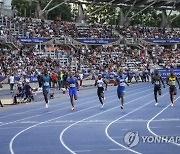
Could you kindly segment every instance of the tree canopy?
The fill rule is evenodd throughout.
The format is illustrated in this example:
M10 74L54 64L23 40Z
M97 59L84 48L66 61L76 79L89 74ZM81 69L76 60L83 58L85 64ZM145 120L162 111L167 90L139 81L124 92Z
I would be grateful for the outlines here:
M32 1L22 0L12 0L12 6L16 8L18 12L17 15L21 16L30 17L35 17L35 14L37 2L33 0ZM72 21L73 19L73 13L70 5L68 4L64 4L60 6L53 10L48 13L48 19L55 19L59 17L61 17L62 20L68 21ZM42 9L43 8L48 4L49 0L42 0L44 1L40 1L40 5ZM46 9L49 9L53 7L58 4L59 4L58 1L52 1L52 2L48 8Z
M120 17L119 7L117 10L117 7L113 5L108 5L102 8L103 9L99 8L102 6L94 5L87 5L84 9L88 16L87 21L91 23L97 23L104 24L117 25L119 21ZM145 10L141 13L133 17L132 16L134 15L142 9L139 8L134 8L129 12L128 17L132 17L128 22L132 25L139 25L157 27L161 26L162 17L161 12L152 8L150 8ZM55 19L59 17L63 20L66 21L73 21L76 19L78 4L70 4L66 3L62 5L53 10L48 13L48 19ZM34 0L29 1L25 0L12 0L12 6L17 8L18 13L16 14L20 16L31 17L35 17L36 8L38 3ZM180 16L177 14L173 14L167 17L170 21L173 19L172 23L172 27L180 27ZM39 0L41 8L43 8L48 4L49 0ZM49 9L60 3L60 1L54 0L47 9ZM124 7L123 11L126 17L126 15L130 8ZM93 14L92 13L97 10L100 10Z

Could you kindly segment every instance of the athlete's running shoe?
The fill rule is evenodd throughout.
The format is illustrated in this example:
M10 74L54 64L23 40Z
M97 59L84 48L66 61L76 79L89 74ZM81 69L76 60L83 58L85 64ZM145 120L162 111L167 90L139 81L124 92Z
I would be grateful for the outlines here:
M171 103L171 107L175 106L174 105L174 103Z
M47 102L46 105L46 109L49 107Z
M176 95L174 95L173 98L174 100L176 97Z
M121 107L122 110L124 108L122 104Z
M157 104L159 103L155 103L155 106L159 105Z
M74 108L74 107L72 107L71 109L73 112Z
M104 106L104 102L101 106L102 109Z

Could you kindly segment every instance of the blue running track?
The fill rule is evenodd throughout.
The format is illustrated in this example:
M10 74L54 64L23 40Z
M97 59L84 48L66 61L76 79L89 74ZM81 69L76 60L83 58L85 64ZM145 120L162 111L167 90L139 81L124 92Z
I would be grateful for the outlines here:
M67 94L61 96L50 101L49 107L46 111L44 101L36 102L14 106L9 106L4 108L0 108L0 154L73 154L77 153L82 154L120 154L146 153L151 154L180 154L180 91L178 91L174 107L170 107L170 100L168 91L168 87L164 89L162 87L162 96L158 96L159 104L155 106L153 90L153 85L150 83L138 83L130 86L126 88L125 103L123 111L120 107L120 100L117 100L116 87L112 86L108 86L108 91L105 92L106 99L104 108L102 109L96 93L96 88L94 87L82 89L79 92L79 97L75 104L75 110L71 112L69 99ZM127 135L128 132L132 132L132 136ZM161 140L163 136L167 138L165 140ZM169 138L174 139L178 139L169 141ZM125 134L126 135L125 142L124 139ZM158 141L154 139L160 139Z

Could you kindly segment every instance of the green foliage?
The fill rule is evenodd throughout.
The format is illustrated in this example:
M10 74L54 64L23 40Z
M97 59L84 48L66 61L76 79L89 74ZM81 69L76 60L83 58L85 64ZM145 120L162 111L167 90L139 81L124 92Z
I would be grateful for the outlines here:
M29 10L33 8L32 7L28 7L31 5L29 1L23 0L13 0L12 3L13 8L16 8L18 12L17 15L20 16L30 16L30 11L32 10Z
M117 12L115 7L113 6L107 6L103 8L99 11L95 13L90 16L89 15L88 22L93 23L109 24L112 25L110 24L115 24L116 22L117 16ZM99 9L101 7L99 6L94 5L92 6L88 6L87 9L87 14L91 14L93 12Z
M129 14L128 17L129 20L130 18L130 25L140 25L152 27L160 27L161 25L162 18L161 11L156 10L152 8L147 9L142 12L139 14L136 13L139 12L141 9L142 8L133 8ZM97 12L91 16L89 16L88 21L92 23L111 24L118 24L118 20L120 19L120 14L114 6L106 6L101 10ZM97 10L102 6L88 6L87 9L87 11L89 15L96 10ZM179 15L172 23L172 27L180 27L180 17ZM123 10L125 16L130 8L130 7L124 7ZM176 16L177 15L172 15L168 18L170 18L170 20ZM136 14L137 14L136 16L132 16Z
M12 6L16 8L18 12L18 16L35 17L35 12L36 6L37 4L35 0L30 1L24 0L12 0ZM62 20L68 21L72 21L73 14L71 10L72 10L71 6L68 4L64 4L49 12L48 17L48 19L56 19L57 17L61 17ZM54 0L47 9L47 10L51 8L60 3L59 1L55 0ZM48 4L49 0L42 0L44 1L40 1L41 8L43 8Z
M62 18L61 19L61 20L66 21L72 21L73 14L72 14L71 10L71 6L68 4L64 4L60 6L49 13L48 18L51 19L56 19L58 17Z
M138 14L137 15L133 17L130 22L131 25L140 25L152 27L159 27L161 23L161 16L160 12L156 11L158 10L151 9L147 9L142 12L142 13L139 14L136 13L140 11L140 9L136 8L137 9L133 9L133 10L130 14L129 16L131 17L132 16L136 14Z
M172 21L171 26L175 28L180 28L180 15L172 15L170 18L171 21L174 17L175 19Z
M96 10L103 6L89 5L87 6L86 6L85 10L89 16L88 17L88 22L92 23L96 23L113 25L118 24L118 19L119 21L120 14L116 7L112 5L109 5L101 9L95 13L91 15L90 14ZM154 9L146 9L141 13L131 18L130 23L132 25L138 25L157 27L161 26L161 18L162 20L161 12ZM77 5L75 4L72 5L68 4L63 4L49 13L48 15L48 19L55 19L60 16L62 20L67 21L72 21L76 18L77 10ZM36 1L34 0L30 1L24 0L12 0L12 6L17 8L18 13L17 15L21 16L34 17L35 13L36 5ZM172 27L180 27L180 16L178 16L172 23ZM139 9L141 8L133 8L127 17L131 17L141 10ZM63 1L55 0L51 3L51 4L47 9L47 10L58 4ZM39 0L41 4L41 8L44 8L50 0ZM130 8L131 7L124 7L123 9L125 14L126 16L126 14ZM177 15L174 14L169 17L170 21L171 20L177 16ZM102 3L102 5L106 4Z

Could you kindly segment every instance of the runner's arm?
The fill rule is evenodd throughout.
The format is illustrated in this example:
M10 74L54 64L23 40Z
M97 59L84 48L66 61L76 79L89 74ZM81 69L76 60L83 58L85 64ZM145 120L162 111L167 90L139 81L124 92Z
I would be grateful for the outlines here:
M78 91L80 87L77 79L76 78L76 83L77 89Z
M151 83L154 84L154 77L152 77L152 79Z
M169 87L169 82L168 84L169 80L169 76L168 78L167 76L166 83Z
M177 77L176 78L177 82L179 86L179 90L180 88L180 83Z
M94 86L97 86L97 80L95 80L95 82Z
M66 84L65 82L67 89L69 89L69 83L67 78L66 80Z
M107 90L108 83L105 81L107 80L103 80L103 82L104 82L106 86L105 90Z
M126 85L129 86L129 85L125 80Z
M160 79L165 89L165 85L163 80L161 76Z
M118 81L117 77L114 81L114 86L117 86L118 85Z

